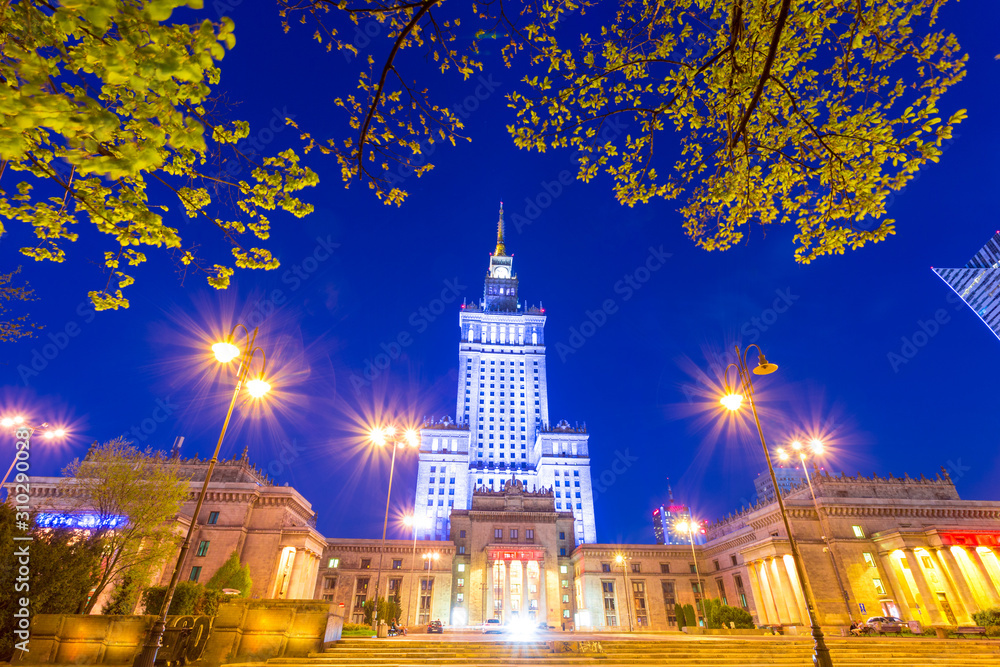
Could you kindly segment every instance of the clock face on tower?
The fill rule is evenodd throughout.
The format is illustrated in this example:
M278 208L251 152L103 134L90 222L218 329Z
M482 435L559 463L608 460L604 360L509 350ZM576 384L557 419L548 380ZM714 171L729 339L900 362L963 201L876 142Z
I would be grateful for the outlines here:
M506 267L495 267L493 270L493 277L501 279L510 279L510 270Z

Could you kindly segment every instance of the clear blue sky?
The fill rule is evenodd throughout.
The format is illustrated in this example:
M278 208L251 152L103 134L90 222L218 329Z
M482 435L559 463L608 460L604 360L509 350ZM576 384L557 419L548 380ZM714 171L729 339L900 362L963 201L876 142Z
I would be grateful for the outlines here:
M611 481L595 501L599 541L652 542L650 510L665 498L668 477L676 497L710 520L740 507L764 465L755 433L720 421L704 377L719 382L714 359L732 360L734 344L757 342L781 369L757 383L766 436L776 445L804 433L823 435L834 454L828 467L854 474L933 475L948 466L963 498L1000 499L997 415L1000 342L966 307L957 307L929 266L962 266L995 232L998 167L996 3L981 1L950 3L941 16L970 53L968 76L941 104L946 113L966 107L970 114L938 165L932 165L890 206L899 233L884 243L801 267L792 261L792 229L754 230L745 246L722 254L699 251L683 236L675 202L659 202L627 210L614 201L607 181L569 184L533 222L507 234L523 299L546 307L550 419L587 422L595 478ZM63 266L25 264L25 273L42 300L31 310L47 327L39 338L6 345L1 367L4 405L31 409L36 418L70 422L74 438L63 447L34 450L35 474L53 474L96 440L107 440L146 423L145 445L167 449L177 435L185 436L184 454L211 455L228 399L228 380L210 377L198 356L201 333L281 303L262 321L260 338L276 376L277 408L264 416L241 411L230 430L222 455L238 454L245 446L278 483L294 485L311 501L326 536L375 537L380 531L389 463L360 446L359 423L377 414L408 420L455 414L458 303L436 317L422 315L446 289L479 300L501 198L510 220L570 166L568 154L533 155L516 150L504 130L511 113L502 98L518 75L496 66L489 95L466 120L473 142L435 153L438 167L421 179L409 178L410 200L401 208L383 206L359 184L345 190L332 157L309 155L322 184L305 195L317 210L305 219L276 218L273 246L284 265L276 272L240 272L228 292L217 292L195 277L182 285L167 261L137 270L131 309L94 315L79 306L103 280L89 258L98 244L87 229ZM283 36L273 5L239 2L229 13L236 22L237 46L223 61L222 87L257 132L278 112L322 138L344 130L332 100L351 87L340 55L323 53L303 31ZM371 384L356 390L351 379L400 334L412 341ZM397 461L392 513L400 515L412 504L417 460L410 453ZM555 351L608 298L618 309L571 355ZM904 365L888 361L941 309L947 318ZM652 247L672 256L631 294L615 285L644 265ZM25 384L20 372L51 334L66 346ZM431 78L446 102L461 103L479 83L464 86L450 79ZM3 267L15 266L22 230L16 229L0 243ZM298 145L289 128L267 145L267 151ZM621 475L610 472L617 456L631 462ZM200 233L186 219L179 222L184 234ZM67 326L78 335L61 338Z

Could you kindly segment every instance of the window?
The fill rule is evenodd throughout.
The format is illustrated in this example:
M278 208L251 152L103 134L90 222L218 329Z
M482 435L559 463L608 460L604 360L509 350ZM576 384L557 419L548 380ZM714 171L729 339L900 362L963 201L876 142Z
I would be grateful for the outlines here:
M510 539L515 541L518 537L518 530L516 529L511 529L510 532Z
M561 588L565 589L569 588L569 580L567 579L562 579L561 582Z
M456 587L459 588L463 588L465 583L465 582L464 578L458 578L456 581Z
M466 552L466 547L463 545L461 545L457 547L457 553L460 554L465 554Z
M921 555L920 557L924 568L933 570L933 564L930 557L925 555Z
M719 594L719 598L723 605L728 605L726 592L725 590L724 581L721 577L716 580Z
M340 559L338 558L329 558L327 567L330 568L338 568L339 566Z
M731 565L736 567L737 563L737 557L735 554L731 554L730 557Z
M207 523L211 525L217 524L219 515L219 511L211 511Z
M637 626L644 627L649 625L647 611L645 592L645 581L631 581L636 622Z
M631 565L631 571L634 573L641 573L641 563L637 563L633 562Z
M714 559L713 562L714 570L716 571L720 570L720 564L718 559Z
M356 584L354 606L354 611L357 612L363 613L363 606L366 600L368 587L369 577L357 577Z
M689 572L692 573L697 573L696 564L694 563L690 563L689 566Z
M432 595L433 591L433 578L422 578L420 584L419 615L418 623L423 624L428 623L430 619Z
M875 568L876 566L874 559L873 554L868 552L864 552L863 555L865 561L868 567Z
M503 529L501 528L496 528L494 532L494 539L498 540L502 540L503 538Z
M392 569L402 569L402 559L393 559L392 564Z
M568 566L564 565L560 565L560 573L563 574L567 574L568 572Z
M740 604L742 608L747 609L747 601L743 585L742 579L740 575L734 575L734 583L737 590L737 593L740 599Z
M660 563L661 573L665 574L670 573L670 564L668 563Z
M525 537L526 541L530 542L533 541L534 537L534 530L532 529L526 529L525 532Z
M202 568L201 566L194 566L191 570L189 580L196 583L199 579Z
M608 573L611 572L611 567L610 562L602 562L601 564L602 572Z
M400 602L400 591L402 587L402 578L390 578L388 582L388 597L395 600L397 603Z
M562 556L566 556L566 548L564 547L560 547L559 550L559 555Z
M466 567L464 563L459 563L457 569L458 572L464 572Z
M617 618L615 602L615 596L614 581L602 580L602 587L605 618L605 624L609 627L617 627Z
M564 540L566 539L565 534L565 532L560 532L559 534L559 538L560 540Z
M881 579L875 577L872 581L877 594L882 595L886 595L885 590L883 585Z
M466 538L466 530L460 530L459 534L460 538ZM479 480L480 485L481 484L481 480Z
M370 569L371 563L371 559L361 559L360 569Z
M331 590L336 588L336 584L337 578L335 577L324 577L324 590Z
M563 604L568 604L569 602L569 596L568 594L564 594L562 597L562 600Z
M464 593L457 593L456 596L456 602L461 605L464 601Z
M210 542L205 540L201 540L196 555L200 557L206 556L208 551Z
M853 525L852 528L855 537L860 538L864 538L865 536L864 532L861 526L857 525Z

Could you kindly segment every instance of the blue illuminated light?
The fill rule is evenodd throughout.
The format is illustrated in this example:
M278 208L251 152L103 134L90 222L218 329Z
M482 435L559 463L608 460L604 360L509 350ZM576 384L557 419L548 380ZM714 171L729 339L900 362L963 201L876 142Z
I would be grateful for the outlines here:
M82 529L115 528L126 525L128 521L127 517L121 516L112 516L103 518L96 514L66 513L40 513L35 516L38 527L49 528L78 528Z

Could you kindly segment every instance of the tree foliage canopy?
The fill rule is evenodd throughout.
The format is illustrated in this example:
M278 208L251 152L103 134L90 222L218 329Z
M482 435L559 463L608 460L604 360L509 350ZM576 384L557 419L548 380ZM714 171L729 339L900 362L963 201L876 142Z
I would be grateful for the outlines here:
M206 588L215 590L232 589L240 590L241 597L249 597L252 587L252 581L249 566L240 564L239 554L234 550L225 562L213 575L206 584Z
M96 527L90 538L100 543L103 557L102 566L93 583L95 591L85 610L88 614L102 591L110 584L127 575L133 581L146 582L174 551L180 540L174 531L174 519L187 495L188 481L178 476L176 466L170 465L162 452L140 451L122 437L92 448L83 461L75 460L63 472L67 478L63 482L69 497L75 498L78 510L97 515Z
M496 0L468 5L439 0L338 2L319 0L280 0L288 31L292 18L316 21L314 38L359 65L357 92L340 98L350 130L320 148L336 154L345 183L360 178L386 203L400 204L407 194L399 182L400 167L419 176L434 166L422 154L437 141L455 142L464 125L411 76L423 61L467 79L484 68L477 47L482 36L498 40L507 66L523 50L536 70L507 95L516 117L508 129L517 147L534 151L572 149L579 162L578 178L586 182L603 173L611 179L617 200L628 207L657 198L680 200L686 233L705 250L724 250L744 240L751 226L792 223L797 226L795 259L803 263L882 240L894 233L895 221L886 217L886 203L929 161L937 161L965 111L945 115L937 106L948 89L964 77L966 58L954 36L936 25L943 0L621 0L613 13L600 0L546 0L514 4ZM388 55L362 57L350 36L360 34L382 40ZM615 120L630 130L616 138L602 139L602 127ZM593 29L576 32L575 16L590 10ZM421 57L403 58L412 49L422 49Z
M201 7L201 0L64 0L57 4L24 1L0 3L0 76L6 85L0 86L0 219L30 225L38 242L20 251L35 260L62 262L69 244L80 238L81 224L90 223L108 239L99 260L109 274L104 287L88 292L97 310L129 306L122 290L135 280L124 271L146 262L148 247L166 248L181 272L203 272L213 287L226 288L235 268L274 269L279 263L266 248L255 244L268 239L271 222L264 212L279 208L301 217L313 209L297 197L297 192L319 181L291 149L259 160L243 151L241 140L250 134L248 122L216 120L212 88L221 80L218 62L235 42L231 19L188 25L168 22L174 9L183 5ZM183 216L207 225L231 250L231 260L217 264L199 255L197 241L184 242L178 226ZM251 180L236 180L220 166L227 154L252 166Z

